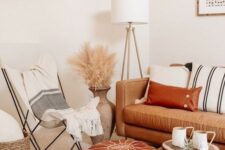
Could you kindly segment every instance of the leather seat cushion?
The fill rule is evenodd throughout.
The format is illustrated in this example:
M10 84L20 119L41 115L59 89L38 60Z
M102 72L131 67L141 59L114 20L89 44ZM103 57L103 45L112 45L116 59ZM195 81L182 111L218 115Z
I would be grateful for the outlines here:
M137 105L130 105L126 107L125 108L123 113L125 121L128 124L146 128L153 129L165 132L171 133L173 128L173 127L180 126L193 126L196 130L215 131L217 135L216 136L215 141L221 143L225 143L225 115L218 114L209 112L204 112L200 111L196 112L192 112L184 110L176 109L171 109L163 107L157 106L153 106L141 104Z

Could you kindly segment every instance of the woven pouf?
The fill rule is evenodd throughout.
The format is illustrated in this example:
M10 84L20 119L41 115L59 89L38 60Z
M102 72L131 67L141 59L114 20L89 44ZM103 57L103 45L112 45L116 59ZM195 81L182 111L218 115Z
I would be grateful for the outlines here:
M30 136L25 130L24 132L24 138L20 140L18 140L11 142L0 142L0 150L30 150Z
M121 139L123 140L111 141L107 141L100 143L96 144L89 148L89 150L155 150L155 148L150 146L147 144L141 141L131 140L127 140Z

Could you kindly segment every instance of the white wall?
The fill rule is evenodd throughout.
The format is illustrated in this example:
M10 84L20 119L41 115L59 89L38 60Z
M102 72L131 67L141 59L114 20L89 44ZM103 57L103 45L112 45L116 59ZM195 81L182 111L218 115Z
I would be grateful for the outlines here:
M125 30L125 26L115 25L110 22L110 0L0 0L0 56L4 61L6 63L13 67L24 69L34 63L40 53L45 52L51 53L55 58L59 68L59 72L67 99L70 105L75 108L82 106L86 103L91 95L83 80L72 70L70 65L67 62L68 57L72 55L76 51L78 51L80 47L84 42L89 41L93 43L108 45L110 51L118 53L116 71L113 80L112 88L109 94L109 99L114 102L115 98L115 81L120 80L122 58L124 46ZM148 45L149 41L149 26L147 25L137 26L137 35L143 67L144 68L148 67L149 53L149 49ZM1 74L0 79L0 108L12 114L15 114L15 110L5 83ZM138 77L138 69L136 63L136 57L132 53L132 77Z
M225 65L225 16L210 16L200 17L196 15L196 4L197 0L171 0L167 1L163 0L150 0L150 63L155 64L185 63L186 62L197 62L206 64Z

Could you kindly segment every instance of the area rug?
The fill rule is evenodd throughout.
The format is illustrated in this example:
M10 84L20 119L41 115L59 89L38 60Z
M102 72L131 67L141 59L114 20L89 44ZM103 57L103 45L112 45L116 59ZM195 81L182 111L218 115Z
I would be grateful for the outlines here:
M89 148L89 150L154 150L156 149L152 147L145 143L141 141L131 140L119 139L121 140L115 140L107 141L94 145Z

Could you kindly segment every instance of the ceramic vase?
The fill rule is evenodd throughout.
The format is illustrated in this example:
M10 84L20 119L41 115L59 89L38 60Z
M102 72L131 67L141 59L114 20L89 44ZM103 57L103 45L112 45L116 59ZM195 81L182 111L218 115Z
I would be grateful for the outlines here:
M115 120L115 112L114 114L115 109L115 105L107 99L107 94L110 89L110 87L106 88L94 88L90 87L89 90L93 92L94 97L99 97L100 99L99 103L97 107L98 112L99 110L101 122L103 129L104 133L103 135L95 136L91 137L93 144L97 144L98 143L106 140L110 140L114 128Z

